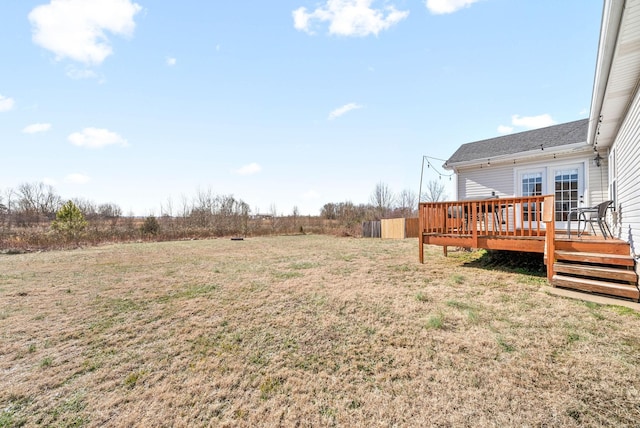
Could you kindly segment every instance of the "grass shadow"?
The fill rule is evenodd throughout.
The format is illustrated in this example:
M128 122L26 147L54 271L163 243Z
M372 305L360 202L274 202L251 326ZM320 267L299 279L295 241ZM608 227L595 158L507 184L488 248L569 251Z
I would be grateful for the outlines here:
M496 270L513 273L517 273L542 277L546 276L546 267L544 263L543 254L535 253L500 250L484 250L481 256L473 260L464 263L463 266L467 266L492 270Z

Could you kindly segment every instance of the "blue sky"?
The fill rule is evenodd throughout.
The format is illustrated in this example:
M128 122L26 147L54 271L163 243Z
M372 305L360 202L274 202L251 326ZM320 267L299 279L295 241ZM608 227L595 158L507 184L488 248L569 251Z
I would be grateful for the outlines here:
M0 17L0 192L24 182L46 182L65 198L82 197L100 203L113 202L138 215L160 214L160 206L171 199L175 208L199 189L242 198L255 211L289 214L295 205L302 214L316 215L326 202L367 202L377 182L384 182L394 191L419 190L422 155L447 159L462 143L588 117L603 2L594 0L289 0L269 1L63 0L11 0L2 3ZM427 170L425 182L438 176Z

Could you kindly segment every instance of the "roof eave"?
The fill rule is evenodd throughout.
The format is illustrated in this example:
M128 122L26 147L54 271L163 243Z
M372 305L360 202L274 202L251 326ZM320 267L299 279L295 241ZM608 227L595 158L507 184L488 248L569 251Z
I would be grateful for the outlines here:
M603 104L615 51L622 14L624 7L624 0L605 0L603 7L601 29L593 88L593 92L590 110L590 119L588 128L587 143L590 145L594 145L599 126L601 112Z
M557 155L584 151L586 148L590 148L585 140L584 142L574 143L560 146L544 148L544 151L538 149L493 157L489 158L491 162L496 164L509 162L515 160L527 160L534 159L541 156L541 153L547 155ZM444 169L456 171L461 168L487 163L489 159L483 158L465 161L455 162L448 162L443 165Z

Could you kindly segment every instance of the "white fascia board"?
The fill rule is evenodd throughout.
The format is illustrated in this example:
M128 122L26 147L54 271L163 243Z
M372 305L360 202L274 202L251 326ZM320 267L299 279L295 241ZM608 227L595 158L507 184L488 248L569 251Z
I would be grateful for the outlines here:
M593 149L585 142L581 142L555 147L550 147L543 150L538 149L525 152L521 152L493 157L490 158L491 163L496 165L506 163L510 163L515 160L524 161L534 159L542 156L555 155L585 152L586 153ZM448 170L452 170L457 173L459 169L480 164L486 164L488 159L483 158L481 159L452 163L443 166Z
M602 107L607 87L617 41L625 0L605 0L604 2L600 35L597 58L590 112L587 142L590 145L594 145Z

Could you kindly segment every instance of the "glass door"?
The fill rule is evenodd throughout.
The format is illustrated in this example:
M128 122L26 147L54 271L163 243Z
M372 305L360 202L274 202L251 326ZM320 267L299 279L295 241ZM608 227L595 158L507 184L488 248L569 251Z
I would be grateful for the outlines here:
M555 213L556 227L561 228L566 227L566 223L570 212L578 207L583 200L584 188L584 177L583 170L584 168L582 164L577 164L553 168L552 173L554 184L555 206Z
M525 197L532 196L540 196L545 194L546 182L545 178L546 172L546 168L540 168L529 170L523 170L518 173L518 181L517 183L519 196ZM529 226L536 228L541 216L541 213L536 204L529 205L528 203L524 203L515 214L516 228L524 227L523 222Z

